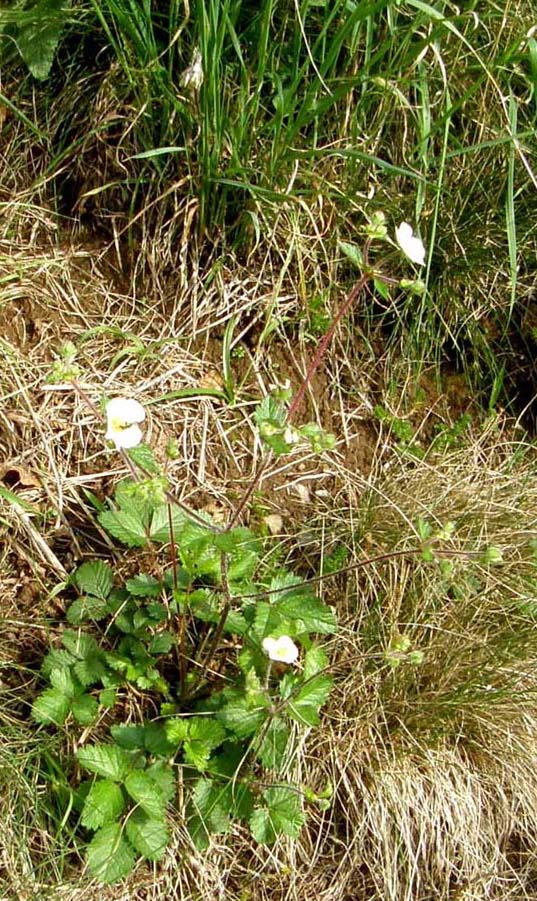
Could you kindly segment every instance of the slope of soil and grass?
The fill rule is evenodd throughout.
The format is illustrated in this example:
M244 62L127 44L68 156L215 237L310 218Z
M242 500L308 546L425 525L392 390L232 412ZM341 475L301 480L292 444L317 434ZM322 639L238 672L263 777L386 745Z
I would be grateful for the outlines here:
M189 4L109 0L23 2L0 12L2 43L0 210L0 693L0 899L178 899L372 901L531 899L537 893L537 665L535 385L535 258L537 40L528 3L308 2L201 0ZM66 798L81 776L72 754L93 736L69 721L59 729L35 724L30 707L43 686L40 663L65 626L66 580L77 565L96 556L109 561L121 576L133 572L137 555L109 538L95 514L127 472L122 458L106 446L103 421L93 406L119 395L135 396L147 408L146 437L179 499L224 524L241 508L241 521L263 536L279 561L313 583L336 612L340 631L325 642L335 686L317 727L294 730L284 777L330 803L306 802L308 818L298 837L258 846L242 824L198 850L186 830L181 791L169 815L171 840L162 861L139 865L123 883L97 888L82 864L86 834ZM419 296L397 286L418 274L392 243L373 242L368 261L395 283L366 286L340 323L307 388L295 422L314 421L337 437L335 448L317 455L302 446L269 462L256 428L255 408L277 383L298 390L323 336L361 274L352 261L364 246L366 225L382 211L391 237L403 219L418 227L428 252ZM73 356L79 389L57 375ZM250 503L239 506L254 481Z

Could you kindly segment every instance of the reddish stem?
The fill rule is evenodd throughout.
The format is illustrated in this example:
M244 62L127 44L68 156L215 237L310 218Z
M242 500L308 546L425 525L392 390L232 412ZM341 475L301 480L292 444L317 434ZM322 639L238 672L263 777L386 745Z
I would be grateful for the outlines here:
M342 306L341 306L321 340L300 387L296 393L289 408L287 413L286 422L290 423L301 404L307 389L310 384L313 377L323 358L327 348L341 320L347 313L361 291L365 286L370 277L370 273L365 273L359 280L350 292Z
M371 271L366 271L351 290L340 309L339 309L319 344L301 385L293 399L286 416L286 423L290 423L302 401L305 393L313 377L323 358L327 348L341 320L348 312L352 305L371 277ZM270 459L268 456L258 469L241 499L226 529L231 530L238 521L259 482L269 465Z

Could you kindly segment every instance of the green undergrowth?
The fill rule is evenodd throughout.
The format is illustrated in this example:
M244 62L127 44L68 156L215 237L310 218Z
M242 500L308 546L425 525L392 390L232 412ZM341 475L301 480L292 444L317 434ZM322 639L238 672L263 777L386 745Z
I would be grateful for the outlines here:
M117 586L113 566L99 559L82 563L67 581L78 595L66 609L66 623L39 668L46 685L32 703L32 719L40 726L62 728L64 745L78 748L70 764L56 764L64 806L63 820L89 834L85 855L89 872L105 885L129 876L138 857L154 862L163 858L170 838L166 812L180 792L187 799L182 814L192 842L200 851L208 847L212 835L228 833L235 821L247 823L254 841L271 846L280 835L297 838L306 820L305 804L325 804L328 796L297 783L290 768L297 731L319 726L319 712L333 688L328 656L314 636L330 636L338 630L335 612L278 559L251 529L229 523L226 529L174 502L149 446L132 446L127 460L135 478L119 482L108 507L94 498L99 526L128 548L154 554L154 563ZM323 432L286 429L284 404L268 397L271 403L258 406L259 431L278 455L289 450L291 431L321 452ZM111 402L108 437L129 447L129 429L120 417L131 415L133 400ZM91 777L80 781L77 769ZM161 552L169 547L170 564Z

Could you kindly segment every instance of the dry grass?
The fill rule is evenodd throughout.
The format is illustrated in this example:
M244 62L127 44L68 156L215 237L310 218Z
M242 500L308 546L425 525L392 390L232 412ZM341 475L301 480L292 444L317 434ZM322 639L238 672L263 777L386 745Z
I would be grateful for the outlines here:
M530 899L535 893L537 820L534 602L535 465L531 446L512 442L498 419L461 450L419 461L396 454L381 430L376 448L367 379L359 396L346 394L340 372L351 366L340 351L319 380L309 407L324 425L327 409L340 440L336 453L320 461L299 455L266 472L258 515L285 507L284 526L292 533L291 551L309 572L321 553L343 544L349 548L349 562L373 561L322 585L340 612L341 632L331 650L338 685L319 732L296 745L288 766L291 778L320 790L332 783L333 803L327 812L315 811L299 842L279 841L273 849L254 848L241 827L200 856L190 845L178 817L174 841L157 872L141 867L124 886L98 890L102 899L212 899L305 901L314 895L323 901L421 901L441 899ZM10 486L39 512L22 522L7 499L2 499L4 614L5 710L11 710L3 729L3 897L76 901L96 896L94 886L78 879L76 864L51 832L54 819L46 810L45 757L41 742L20 726L21 700L29 696L48 621L59 613L48 591L58 576L46 554L32 540L32 526L66 570L83 555L109 550L92 525L85 489L104 495L122 472L116 459L103 450L102 425L75 392L44 384L59 345L67 339L78 344L83 388L94 399L132 391L150 407L149 438L160 457L171 437L179 441L180 457L167 465L176 492L193 505L228 513L260 458L250 419L251 405L273 380L302 372L310 347L293 345L281 330L273 332L266 354L242 341L246 354L234 361L236 380L234 401L165 397L178 389L222 384L222 327L235 313L259 310L259 299L277 300L265 282L245 282L234 273L191 296L145 301L122 292L109 264L91 264L86 251L37 243L3 252L2 267L13 293L3 301L2 456L11 466L36 475L37 483ZM419 559L418 517L438 528L455 521L455 533L438 544L452 571ZM390 668L385 657L391 641L402 634L425 655L421 665ZM505 562L492 569L481 562L481 552L490 544L502 548ZM303 521L295 544L291 523ZM356 450L367 435L369 449Z

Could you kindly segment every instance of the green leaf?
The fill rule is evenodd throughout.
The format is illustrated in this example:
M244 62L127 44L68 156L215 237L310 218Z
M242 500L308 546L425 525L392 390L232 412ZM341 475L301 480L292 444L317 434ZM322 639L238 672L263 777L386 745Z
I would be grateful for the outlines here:
M275 717L270 723L262 738L260 746L255 755L267 769L278 771L282 768L285 759L290 737L290 732L288 727L284 721L279 717Z
M338 247L345 256L360 270L363 266L363 258L361 250L358 246L347 242L339 241L338 243Z
M180 509L173 505L169 508L168 504L158 505L154 512L151 521L151 531L150 536L153 541L167 543L171 540L170 536L169 517L171 511L172 526L174 534L174 540L177 542L178 537L184 528L187 521L186 515Z
M216 579L220 576L221 566L221 554L214 545L214 533L210 527L210 519L207 528L190 521L186 522L178 538L179 551L183 564L191 574L208 576Z
M213 542L215 547L224 552L232 555L253 552L259 556L262 549L262 545L259 539L249 528L243 527L237 527L227 532L218 533L213 536Z
M279 834L283 834L294 838L298 837L301 828L305 821L305 816L302 810L301 798L298 792L289 787L282 786L266 789L263 794L267 806L255 809L250 819L250 827L255 840L261 844L273 844Z
M22 58L35 78L43 81L48 77L66 19L64 0L41 0L32 10L32 18L19 26L16 42L17 47Z
M87 561L77 569L74 575L74 580L78 588L81 592L103 600L106 600L113 586L113 571L111 567L102 560Z
M228 730L232 732L240 739L246 738L256 732L264 722L268 715L267 704L263 703L256 707L252 707L245 699L243 702L230 703L216 714L218 718Z
M373 280L375 289L381 296L385 300L389 301L390 297L390 293L388 285L380 278L374 278Z
M145 771L158 786L166 803L174 798L176 794L176 782L172 769L168 763L160 759L149 765Z
M132 766L132 758L122 749L110 744L97 744L81 748L76 752L76 756L82 766L92 772L114 781L123 782L130 771Z
M148 647L149 652L154 655L159 654L165 654L169 652L173 644L173 638L170 632L165 631L154 635Z
M236 551L236 556L230 563L228 569L228 579L230 583L245 581L251 579L259 561L259 555L254 551L248 550Z
M485 565L490 565L497 564L503 562L503 555L501 549L497 547L491 546L485 549L482 555L482 563Z
M166 802L160 787L152 777L142 770L136 770L130 772L126 777L124 781L125 787L130 796L141 808L148 816L157 819L163 819L165 814Z
M111 727L111 734L118 745L128 750L144 750L154 755L167 757L175 751L175 745L168 740L165 724L148 722L143 725L116 724Z
M111 726L110 732L115 742L121 747L128 750L145 749L145 727L142 725L116 724Z
M174 718L166 721L165 728L168 741L177 747L188 738L189 730L187 718Z
M85 799L82 811L81 820L82 825L90 829L95 830L116 820L123 812L125 805L125 797L119 785L109 780L98 780L91 787Z
M49 676L52 686L68 698L73 698L75 694L81 690L79 684L78 686L68 668L53 669Z
M289 716L296 720L299 724L313 726L318 725L320 721L319 716L319 711L321 707L326 701L330 693L334 681L329 676L323 675L319 675L306 682L298 693L289 703L286 709Z
M110 708L116 705L117 699L117 691L113 688L106 688L99 693L99 704L103 707Z
M141 573L126 581L126 587L130 594L139 597L157 597L160 593L162 589L162 583L151 575Z
M79 630L66 629L62 634L62 644L66 647L69 652L79 659L84 659L91 658L101 653L98 643L94 637Z
M141 809L135 809L128 818L126 822L126 832L130 842L136 851L145 858L154 861L160 860L164 854L169 838L169 832L163 821L150 818Z
M160 468L151 449L148 445L142 443L136 447L128 449L128 455L129 457L135 465L150 475L160 475Z
M306 651L304 662L303 678L305 682L313 676L325 669L329 665L328 657L325 651L318 646L314 645Z
M191 796L190 813L187 824L189 831L194 842L199 849L206 848L210 834L220 834L229 832L230 822L229 813L227 807L225 786L210 779L199 779L196 784Z
M97 718L99 705L97 699L90 695L86 694L82 694L74 698L71 703L71 707L73 715L76 721L82 725L91 725Z
M333 610L322 602L322 601L309 591L297 591L290 595L285 595L275 606L282 617L287 620L293 622L296 634L307 633L332 634L337 631L337 621Z
M127 510L113 510L104 512L98 516L98 520L101 526L113 536L123 543L130 547L144 547L147 543L147 538L144 520L142 515L134 508Z
M49 676L53 669L69 668L74 663L76 658L68 651L60 648L54 648L46 655L41 666L42 675Z
M70 701L62 692L55 688L51 688L46 690L37 697L32 706L32 716L35 721L42 724L49 724L60 725L64 723L70 709Z
M100 681L106 671L106 667L100 656L96 657L77 661L73 668L78 679L83 686L88 686Z
M77 626L87 621L98 621L106 617L109 611L108 603L100 599L88 596L84 596L75 600L69 607L66 613L66 619L72 625Z
M90 873L103 884L113 883L127 876L133 868L135 859L135 852L124 836L121 823L112 823L100 829L94 836L86 850L86 855Z
M201 770L206 769L209 758L212 752L226 740L226 731L218 721L211 717L193 717L188 724L188 737L184 744L184 761Z

